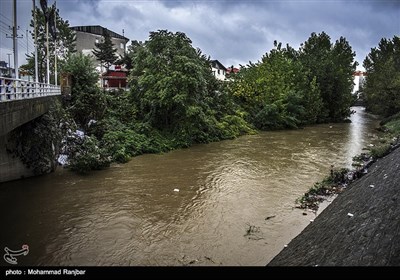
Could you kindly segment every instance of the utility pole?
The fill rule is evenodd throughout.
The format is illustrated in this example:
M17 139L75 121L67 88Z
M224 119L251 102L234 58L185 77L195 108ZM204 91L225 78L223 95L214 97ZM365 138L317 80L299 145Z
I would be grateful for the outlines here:
M55 51L54 49L55 55L54 53L55 59L55 83L56 87L58 83L57 75L58 77L57 60L57 38L55 35L54 41L54 45ZM57 13L56 2L55 0L54 13L54 21L55 33L57 29Z
M18 79L19 79L18 65L18 45L17 40L18 38L22 38L22 36L18 36L17 31L19 28L17 25L17 9L16 0L13 0L13 21L12 34L10 37L7 33L6 36L8 38L12 38L13 40L13 50L14 58L15 78Z
M124 43L124 57L126 54L126 43ZM122 29L123 38L124 36L125 38L124 33L124 29Z
M29 55L29 44L28 40L29 38L28 34L28 30L26 30L26 51L27 49L26 55Z
M47 49L46 53L47 71L47 84L50 84L50 70L49 61L50 63L49 56L49 24L47 19L46 22L46 41Z
M14 59L15 77L17 79L19 79L18 62L18 56L17 31L17 9L16 0L14 0L13 3L13 20L14 24L13 29L13 45Z
M38 64L38 60L37 43L37 29L36 12L36 7L35 0L33 0L33 4L34 18L34 34L35 52L35 82L38 83L39 81Z
M11 76L11 71L10 58L11 54L9 53L7 54L8 58L8 72L10 78Z

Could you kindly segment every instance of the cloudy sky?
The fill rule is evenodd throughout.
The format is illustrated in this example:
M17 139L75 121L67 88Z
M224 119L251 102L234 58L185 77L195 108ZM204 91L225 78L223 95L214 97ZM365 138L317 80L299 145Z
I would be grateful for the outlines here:
M342 35L349 41L357 55L356 60L361 64L372 47L376 47L381 38L392 38L400 35L400 0L349 0L345 1L339 0L202 0L194 1L158 0L58 0L57 5L63 18L69 20L71 26L88 25L100 25L120 34L125 30L125 36L133 40L146 41L150 31L165 29L184 32L192 39L194 47L198 47L213 59L217 59L226 66L244 64L250 61L255 62L273 47L274 39L297 49L301 43L307 40L312 32L320 33L324 31L331 37L332 43ZM0 60L8 61L7 53L12 53L12 40L5 35L11 33L7 26L12 25L12 0L0 0ZM17 0L19 34L25 37L18 40L20 59L24 59L24 52L33 50L33 43L31 39L26 40L26 30L29 29L30 14L32 7L32 0ZM50 6L54 0L48 0ZM36 0L38 6L40 0ZM11 66L13 60L11 55Z

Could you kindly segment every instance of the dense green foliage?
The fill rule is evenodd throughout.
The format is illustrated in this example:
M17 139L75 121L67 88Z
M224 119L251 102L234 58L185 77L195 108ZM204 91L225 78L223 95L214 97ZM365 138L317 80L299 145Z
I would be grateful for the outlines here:
M367 77L364 92L364 96L366 103L367 109L374 113L383 115L384 116L390 116L400 111L400 37L394 36L393 40L382 38L377 48L373 48L364 61L363 65L367 72Z
M228 107L229 103L219 105L216 100L230 102L226 98L219 96L226 94L219 91L219 85L210 70L210 62L200 51L193 48L190 39L182 32L173 33L162 30L157 32L151 32L149 40L143 46L135 51L132 56L133 66L130 77L130 83L133 97L138 109L138 118L143 122L164 133L171 134L185 146L195 143L203 143L224 138L230 138L249 131L248 125L237 120L241 115L235 113L234 108ZM231 135L225 135L220 131L221 125L231 131ZM234 129L238 129L240 133L234 133ZM230 126L236 126L231 130ZM243 125L238 128L237 125Z
M332 45L330 38L326 33L322 32L321 34L312 33L310 37L299 50L299 59L306 70L310 82L315 77L320 91L320 95L322 99L322 109L319 117L321 121L341 121L350 116L350 107L354 99L352 95L353 83L353 73L356 69L357 64L354 60L355 54L348 42L345 38L341 37Z
M76 123L86 134L81 140L70 136L69 144L74 147L69 150L70 168L82 172L107 166L108 161L126 162L130 157L144 153L154 153L167 151L180 147L186 147L194 144L233 138L240 135L253 132L252 128L244 119L245 114L226 89L226 85L218 81L212 76L209 59L191 46L191 40L182 33L173 33L166 31L151 32L149 40L130 48L129 57L132 67L129 79L131 91L101 91L97 85L98 75L90 58L80 54L70 56L63 69L72 76L71 100L67 104L66 109Z
M353 100L351 93L353 84L352 79L352 74L356 66L354 59L355 54L346 40L342 37L332 46L329 36L324 33L317 35L313 32L310 37L297 52L289 46L282 48L281 44L275 43L275 48L263 56L262 60L254 64L252 63L242 68L240 72L233 76L233 81L230 87L232 94L237 97L239 102L249 114L248 120L260 129L277 129L298 127L300 125L331 121L342 121L350 116L350 107Z
M86 130L88 126L88 122L92 119L98 119L102 117L106 110L106 98L104 93L99 88L97 84L98 78L98 74L91 58L80 53L69 56L63 69L66 72L70 75L72 80L71 93L71 102L67 109L80 128Z

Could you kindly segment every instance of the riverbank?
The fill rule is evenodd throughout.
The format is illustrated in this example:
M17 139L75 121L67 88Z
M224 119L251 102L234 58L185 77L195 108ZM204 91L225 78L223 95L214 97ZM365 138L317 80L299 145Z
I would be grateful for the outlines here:
M358 180L350 184L345 191L341 194L308 226L295 238L276 256L269 262L267 266L363 266L400 265L400 225L399 221L400 213L399 197L400 167L400 149L397 148L388 155L378 160L368 168L368 173Z

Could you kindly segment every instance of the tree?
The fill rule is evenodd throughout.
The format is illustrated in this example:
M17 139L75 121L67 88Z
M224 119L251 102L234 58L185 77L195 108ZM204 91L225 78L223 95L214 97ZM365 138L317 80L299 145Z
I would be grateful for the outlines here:
M93 51L93 53L98 61L99 61L101 65L105 67L107 71L109 70L110 66L114 64L114 63L117 59L118 58L115 53L116 53L117 49L113 47L113 45L110 34L107 30L104 30L103 35L103 41L98 43L95 43L96 48Z
M350 108L352 100L351 91L352 93L352 75L356 68L357 64L354 60L355 54L346 39L342 37L333 44L331 43L330 38L325 32L318 34L312 33L310 37L301 47L299 51L299 59L301 63L305 68L310 82L315 78L321 94L323 105L321 117L321 121L340 121L346 118L350 115Z
M133 68L130 73L129 80L132 92L138 111L138 120L166 134L171 135L179 141L181 146L197 142L207 142L236 136L248 128L241 117L234 115L228 116L225 109L218 113L217 99L228 101L219 90L219 85L211 71L210 60L198 49L193 48L191 40L182 32L173 33L166 30L160 30L156 32L150 32L149 40L141 46L137 46L135 50L131 55Z
M122 65L124 64L127 70L130 71L132 68L133 67L132 62L132 56L135 51L140 47L143 46L143 42L142 41L132 40L132 41L127 51L124 55L124 56L119 59L115 62L118 65Z
M377 48L372 48L371 51L365 59L363 65L367 72L366 85L365 83L364 93L367 109L372 112L377 114L381 114L385 116L389 116L395 114L400 111L400 37L394 36L392 40L384 38L382 38Z
M249 114L249 121L253 123L258 129L279 129L297 126L303 124L316 122L319 116L321 109L321 100L319 91L315 81L316 80L308 81L305 69L297 58L297 52L288 45L282 49L282 44L275 42L274 47L270 52L265 54L259 62L250 64L241 68L240 72L234 76L234 80L230 88L232 92L238 99L238 101Z
M64 67L64 71L70 74L72 79L71 96L71 100L69 105L67 108L73 118L81 128L86 130L91 119L98 120L102 118L106 109L106 100L105 93L101 92L97 86L98 74L91 58L80 53L70 55L67 60Z
M50 24L53 35L49 37L49 54L51 78L54 78L55 47L57 50L58 66L61 70L64 61L68 56L70 54L75 52L75 46L76 38L74 32L70 29L68 20L63 20L59 15L59 10L53 6L48 8L48 14L51 14L52 19L56 21L56 26ZM32 13L32 17L30 25L34 29L34 13L36 13L37 28L36 28L38 47L38 74L40 82L44 82L45 79L47 66L46 59L47 50L46 45L46 21L44 12L37 8ZM30 75L34 75L35 67L35 55L34 52L27 56L27 64L21 66L21 68L27 71ZM34 36L35 32L32 32L32 39L35 40Z

